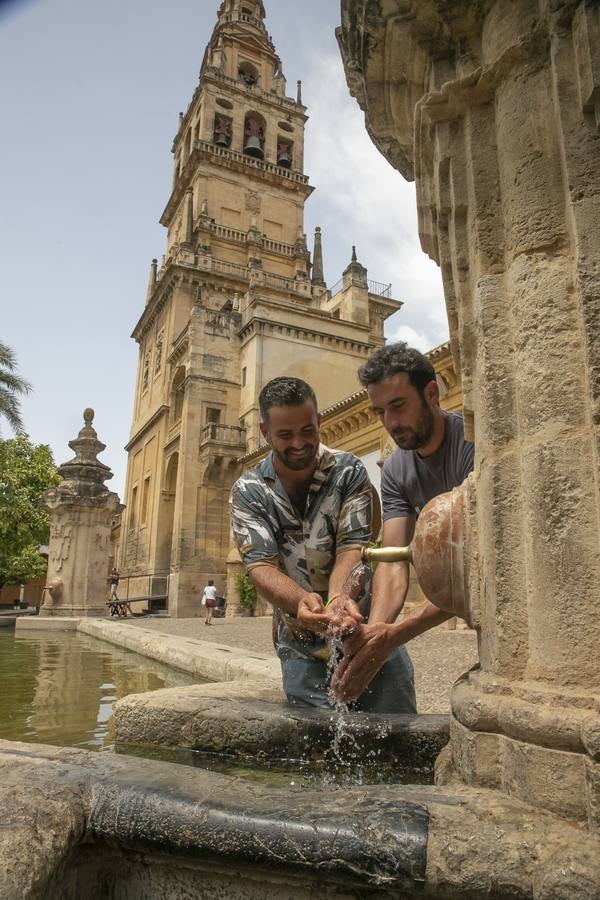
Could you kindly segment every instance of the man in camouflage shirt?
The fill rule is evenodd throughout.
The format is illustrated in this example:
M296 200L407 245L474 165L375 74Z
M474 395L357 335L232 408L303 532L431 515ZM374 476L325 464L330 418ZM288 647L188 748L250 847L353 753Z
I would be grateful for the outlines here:
M261 464L245 473L234 485L231 497L231 516L233 536L249 576L259 591L273 603L277 650L282 666L283 686L290 703L307 706L328 706L327 646L323 634L328 630L348 631L363 619L345 582L360 557L360 548L371 539L372 488L362 461L349 453L329 450L319 443L319 419L315 394L307 383L295 378L278 378L270 382L260 394L261 432L273 450ZM412 667L406 651L402 647L390 657L355 705L360 710L379 712L416 712Z

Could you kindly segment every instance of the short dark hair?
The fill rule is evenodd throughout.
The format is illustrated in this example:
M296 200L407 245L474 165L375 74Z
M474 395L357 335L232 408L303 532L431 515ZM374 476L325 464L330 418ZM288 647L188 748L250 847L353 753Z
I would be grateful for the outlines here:
M317 411L317 400L314 390L304 381L298 378L283 376L271 380L262 390L259 396L259 407L262 420L266 423L268 410L274 406L299 406L308 401L312 402Z
M209 579L208 582L208 586L212 586L214 585L214 581L211 579Z
M425 386L436 379L435 370L427 357L414 348L409 347L406 342L399 342L382 347L376 351L358 371L358 375L360 382L363 387L379 383L385 379L398 373L405 372L409 377L411 383L423 397Z

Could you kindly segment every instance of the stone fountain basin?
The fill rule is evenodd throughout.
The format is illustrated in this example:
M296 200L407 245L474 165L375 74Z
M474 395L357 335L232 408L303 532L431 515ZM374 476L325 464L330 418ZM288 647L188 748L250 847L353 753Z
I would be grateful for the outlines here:
M261 683L240 681L160 690L145 694L130 695L117 702L115 709L115 732L118 750L124 751L128 746L184 749L209 753L250 756L262 760L291 760L308 763L329 756L338 716L334 710L308 709L288 706L281 690ZM356 764L375 767L383 763L403 771L403 781L411 770L417 773L429 772L433 781L434 761L449 739L448 717L437 715L376 715L352 713L343 715L344 736L341 742L343 754Z
M572 824L492 792L456 787L376 786L331 792L266 789L231 778L171 764L68 749L0 742L0 896L5 900L186 900L193 897L202 900L302 900L317 897L360 900L370 897L393 898L532 898L538 900L591 900L598 897L597 844Z
M387 784L334 790L267 787L185 766L139 758L0 741L0 897L4 900L197 900L302 900L318 896L346 900L407 897L552 900L597 900L600 894L597 841L574 823L494 791L449 784L441 786ZM117 711L119 739L159 746L223 750L235 745L250 753L267 748L274 755L307 752L307 745L318 747L331 738L331 713L287 708L274 679L277 663L221 647L203 647L103 621L52 620L51 628L82 631L206 677L211 672L229 682L123 698ZM447 740L444 717L388 717L384 734L376 737L387 753L402 752L420 762ZM374 735L368 716L356 723L356 737L367 748Z

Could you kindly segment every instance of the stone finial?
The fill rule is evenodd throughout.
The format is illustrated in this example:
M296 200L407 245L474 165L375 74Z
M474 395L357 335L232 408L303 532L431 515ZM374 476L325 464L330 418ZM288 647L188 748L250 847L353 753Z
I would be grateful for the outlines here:
M323 253L322 246L321 227L316 226L315 231L312 279L312 284L317 287L326 287L326 283L324 279Z
M83 413L84 425L77 437L69 442L69 446L75 453L75 457L59 467L58 471L64 480L55 488L51 488L45 495L46 505L52 507L68 504L103 505L109 492L104 482L112 478L113 474L109 467L100 462L96 457L107 447L98 438L92 424L95 414L93 408L86 408Z
M358 260L355 245L352 245L352 252L351 261L343 273L344 289L351 283L362 288L368 288L368 274L367 270Z
M298 79L297 84L297 105L301 106L303 105L302 98L302 81Z
M158 266L158 262L156 258L153 258L151 264L148 284L146 300L147 305L150 301L155 289L157 281Z

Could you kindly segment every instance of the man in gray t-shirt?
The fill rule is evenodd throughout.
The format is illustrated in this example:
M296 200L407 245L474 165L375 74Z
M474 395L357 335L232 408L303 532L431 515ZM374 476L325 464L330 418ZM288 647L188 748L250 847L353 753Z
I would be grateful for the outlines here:
M422 509L433 497L459 486L473 469L474 445L464 439L462 416L444 412L439 405L439 390L434 370L428 358L401 342L377 350L359 372L360 381L366 388L374 411L399 447L385 463L382 478L383 546L406 546L412 539L416 520ZM371 610L367 624L361 624L345 642L345 654L332 679L331 685L336 698L346 702L361 694L394 649L451 617L427 601L417 612L401 621L396 621L404 605L409 585L409 567L407 563L379 563L373 581Z
M442 444L429 456L421 456L418 450L396 449L385 463L382 476L381 489L384 521L396 518L418 516L423 507L434 497L451 490L462 483L473 469L474 455L474 444L464 440L463 418L459 414L442 412L444 419L444 434Z

